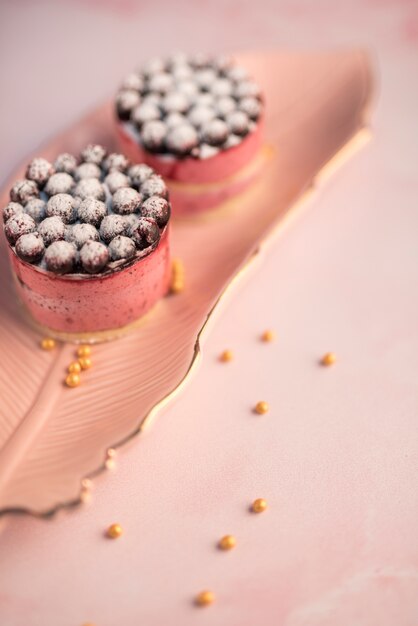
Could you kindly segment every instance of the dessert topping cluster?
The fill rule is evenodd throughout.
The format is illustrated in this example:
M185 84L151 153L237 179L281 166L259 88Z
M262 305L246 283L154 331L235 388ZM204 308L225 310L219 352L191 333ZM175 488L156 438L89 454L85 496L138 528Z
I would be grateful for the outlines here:
M77 273L94 274L121 267L136 257L145 256L157 246L163 229L169 221L171 208L165 183L150 167L144 164L133 165L121 154L109 153L101 145L88 145L78 158L66 153L58 156L53 164L43 158L34 158L28 166L25 179L17 181L10 190L10 202L3 208L4 230L8 241L18 256L23 260L59 274Z
M116 97L116 111L118 118L133 130L138 141L150 152L182 157L187 156L203 159L214 155L221 150L237 145L254 129L263 109L260 87L248 75L245 69L235 65L229 58L204 55L193 55L177 54L165 59L153 58L137 71L128 75L122 83Z

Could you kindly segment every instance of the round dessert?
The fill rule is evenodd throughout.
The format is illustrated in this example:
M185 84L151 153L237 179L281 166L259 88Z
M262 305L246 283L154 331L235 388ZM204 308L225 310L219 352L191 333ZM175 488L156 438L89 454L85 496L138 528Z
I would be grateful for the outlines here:
M4 232L9 245L9 254L19 297L35 321L41 326L59 333L72 334L93 333L121 329L144 315L168 290L170 278L169 237L170 203L165 182L148 165L132 164L121 154L109 153L100 145L88 145L79 156L60 154L53 164L42 158L34 158L27 168L25 179L17 181L10 191L10 202L3 209Z
M122 83L115 99L117 131L122 150L132 161L146 163L165 178L170 191L174 212L189 213L210 208L239 193L254 179L257 168L254 164L260 151L262 140L264 105L260 87L249 76L245 69L234 64L231 59L219 56L175 54L165 59L156 58L149 61L136 71L128 75Z

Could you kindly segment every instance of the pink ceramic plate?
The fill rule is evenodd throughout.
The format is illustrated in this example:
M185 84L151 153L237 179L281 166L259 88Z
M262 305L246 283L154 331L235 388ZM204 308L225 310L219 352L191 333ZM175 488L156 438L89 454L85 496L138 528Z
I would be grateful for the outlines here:
M321 170L364 126L371 93L371 77L367 56L360 51L310 55L271 53L240 56L239 62L246 66L261 84L266 96L266 162L262 178L244 195L216 211L193 218L174 220L172 234L173 256L181 259L185 267L185 291L160 302L132 333L117 341L96 346L93 351L94 367L83 375L83 385L75 389L65 388L62 383L66 366L72 358L74 346L62 343L53 353L39 350L39 335L29 327L22 315L14 293L3 241L1 251L1 284L0 343L3 365L0 374L0 510L48 514L61 507L77 503L80 499L82 479L103 468L107 449L119 445L141 431L145 423L185 380L199 352L200 333L225 290L257 251L269 232L284 216L299 197L312 186ZM41 152L47 159L62 151L77 152L86 142L97 141L112 149L114 143L111 104L106 104L49 143ZM7 202L7 183L1 197L2 205ZM13 178L19 178L24 168L16 171ZM204 419L204 411L200 406L200 419Z

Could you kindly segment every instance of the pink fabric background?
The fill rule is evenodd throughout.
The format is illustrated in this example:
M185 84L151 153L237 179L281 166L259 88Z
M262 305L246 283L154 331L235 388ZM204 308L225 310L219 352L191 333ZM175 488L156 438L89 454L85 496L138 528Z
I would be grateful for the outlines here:
M417 137L418 3L413 1L373 0L366 2L298 1L146 2L84 2L2 2L0 12L0 175L3 180L14 165L40 142L107 95L136 58L176 49L235 49L278 47L319 47L367 45L375 52L380 71L380 92L373 124L373 140L334 176L292 224L281 233L230 296L206 335L201 365L185 392L160 415L146 435L118 454L116 471L95 481L92 504L49 521L19 518L0 520L0 626L77 626L89 621L101 626L184 626L197 623L220 626L412 626L418 622L417 462L418 458L418 222ZM201 588L214 589L218 603L200 612L190 602ZM231 553L218 553L213 544L227 531L236 534L239 546ZM104 541L102 531L116 520L126 529L119 542ZM270 510L259 517L248 513L248 504L259 495L268 499ZM327 349L337 352L338 365L324 371L316 361ZM272 408L268 416L256 417L249 410L258 399L268 399ZM277 328L278 342L265 346L256 339L265 327ZM233 364L219 365L216 355L228 346L237 354Z

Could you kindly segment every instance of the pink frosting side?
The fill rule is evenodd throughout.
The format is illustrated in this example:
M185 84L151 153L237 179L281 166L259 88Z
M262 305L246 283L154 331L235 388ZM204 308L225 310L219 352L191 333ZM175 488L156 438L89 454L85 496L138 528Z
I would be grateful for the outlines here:
M9 248L9 253L16 280L18 295L37 323L57 331L80 333L117 329L135 321L149 311L159 299L167 293L170 280L169 229L165 229L157 248L147 256L127 267L104 276L73 277L55 275L24 262Z
M219 152L215 156L205 159L186 158L182 159L164 159L143 149L125 129L121 122L116 122L118 138L122 152L133 162L146 163L165 178L189 184L218 182L235 174L251 161L261 146L264 122L260 119L255 130L248 135L238 145Z

